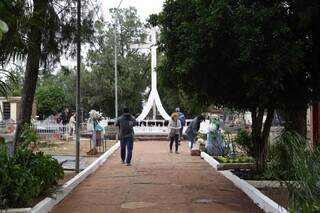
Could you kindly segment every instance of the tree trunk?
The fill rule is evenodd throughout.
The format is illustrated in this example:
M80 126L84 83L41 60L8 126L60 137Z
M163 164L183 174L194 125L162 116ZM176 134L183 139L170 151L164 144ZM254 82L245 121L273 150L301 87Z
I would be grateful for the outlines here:
M26 124L30 123L32 112L32 107L34 100L35 91L37 83L40 63L42 33L41 29L43 28L42 24L45 17L46 12L48 4L48 0L34 0L33 3L34 3L33 16L31 21L32 25L31 24L30 32L28 38L28 52L24 83L23 85L22 98L20 119L18 123L15 140L15 147L17 147L20 141L20 136L22 131L22 127Z
M258 109L253 109L252 112L252 141L254 145L255 152L256 168L257 172L261 173L265 170L267 158L268 146L268 140L271 127L274 115L274 109L270 107L267 111L267 115L265 123L263 125L263 117L265 112L265 108L260 108Z

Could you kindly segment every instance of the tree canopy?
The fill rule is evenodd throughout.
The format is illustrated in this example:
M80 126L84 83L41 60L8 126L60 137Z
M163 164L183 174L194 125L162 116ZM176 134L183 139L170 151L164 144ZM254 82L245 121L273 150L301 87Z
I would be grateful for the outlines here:
M313 81L317 77L313 71L313 65L309 60L313 53L313 41L309 31L296 26L297 15L291 2L278 0L264 1L243 0L239 1L229 0L206 1L194 0L166 0L163 12L157 17L152 17L152 23L160 25L162 31L160 45L166 56L164 64L160 67L160 74L168 86L183 90L198 99L200 105L211 103L222 106L251 111L253 123L252 132L260 169L264 166L267 140L275 109L285 109L292 107L296 110L305 109L308 103L315 97L319 98L315 92ZM267 111L267 119L263 126L263 115Z
M162 27L162 49L166 54L167 59L161 73L168 82L191 93L197 93L202 100L209 100L217 104L225 105L243 109L259 106L266 107L270 105L279 106L286 102L306 104L310 99L310 81L312 77L309 72L310 65L306 59L310 54L310 46L312 42L305 33L296 33L290 9L281 1L240 1L222 0L211 2L189 0L187 1L167 1L164 8L164 12L159 16L159 21Z

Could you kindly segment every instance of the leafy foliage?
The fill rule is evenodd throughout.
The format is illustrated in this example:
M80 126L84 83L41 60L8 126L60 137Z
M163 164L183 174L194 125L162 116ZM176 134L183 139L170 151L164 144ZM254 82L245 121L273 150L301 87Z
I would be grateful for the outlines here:
M166 1L164 12L159 15L159 22L162 27L161 41L162 49L166 54L166 61L160 72L171 86L182 88L189 93L196 94L203 101L208 100L222 105L239 108L250 109L251 107L277 105L277 101L285 99L293 100L287 93L292 80L301 86L295 94L294 100L298 99L300 103L306 103L309 96L308 81L306 73L306 57L308 53L308 47L311 41L302 36L297 36L295 30L288 21L291 17L287 7L280 1L267 2L263 1L242 1L238 2L227 0L222 0L209 2L190 0L186 1Z
M26 38L31 31L31 27L36 26L41 27L41 31L42 37L40 41L42 45L41 48L41 60L43 67L43 72L51 72L62 54L68 53L70 56L74 56L76 51L75 44L76 39L75 35L76 29L76 0L70 0L64 1L58 0L48 1L48 6L45 12L45 17L37 17L32 16L33 8L35 1L3 0L0 4L0 19L6 22L9 28L9 32L4 36L2 42L0 42L0 62L4 63L10 60L20 59L24 59L26 55L30 44ZM82 41L90 43L93 32L93 27L94 23L93 19L94 11L96 6L87 0L82 2L83 6L82 11ZM90 5L92 9L88 9Z
M310 30L298 28L294 21L300 19L295 10L295 2L278 0L270 1L257 1L249 0L242 1L224 0L210 1L188 0L166 0L163 12L156 18L152 16L152 23L159 24L162 30L161 37L161 48L166 56L163 64L160 68L160 74L168 87L183 90L191 96L196 97L199 105L207 105L214 104L236 109L252 111L252 139L254 143L258 170L263 170L265 166L267 149L267 139L275 109L285 109L289 108L304 109L309 101L319 97L315 91L313 80L320 80L319 76L312 71L314 64L310 63L310 56L314 54ZM262 125L264 112L267 112L266 124Z
M34 199L41 195L46 193L57 183L58 179L63 178L64 174L63 169L56 159L41 152L35 153L29 148L30 143L34 143L37 142L37 138L36 131L30 127L26 127L24 130L22 135L25 142L16 152L12 158L8 158L7 151L7 146L2 139L0 146L0 165L1 163L0 172L0 209L11 207L22 207L27 205Z
M119 32L117 45L118 53L118 95L119 109L125 107L129 107L131 112L135 114L140 112L142 107L142 101L144 97L144 91L149 84L150 74L150 58L142 52L129 48L132 43L141 43L145 41L146 34L146 30L140 21L135 8L130 7L126 9L122 9L118 11L110 10L111 14L118 22L117 35ZM89 51L86 66L83 71L81 80L83 101L85 110L88 111L93 108L98 109L102 112L111 117L115 116L114 103L114 39L115 29L111 21L106 23L101 23L97 28L98 33L95 39L98 41L97 48Z
M219 156L215 158L217 159L217 160L222 163L253 163L254 161L255 160L251 157L247 156Z
M254 145L253 144L251 135L246 131L244 130L239 130L235 139L235 143L236 143L241 146L248 155L254 157L255 155Z
M313 151L309 150L306 146L306 140L296 133L294 132L285 131L280 137L272 149L273 149L272 155L269 156L271 161L268 169L266 175L276 178L282 181L286 184L290 194L290 204L289 202L290 211L307 213L312 212L319 212L320 208L320 150L319 148Z
M59 112L63 110L64 107L68 104L67 101L66 95L64 89L60 86L56 84L46 84L37 88L36 94L37 106L38 114L42 117L46 117L55 113L55 112Z

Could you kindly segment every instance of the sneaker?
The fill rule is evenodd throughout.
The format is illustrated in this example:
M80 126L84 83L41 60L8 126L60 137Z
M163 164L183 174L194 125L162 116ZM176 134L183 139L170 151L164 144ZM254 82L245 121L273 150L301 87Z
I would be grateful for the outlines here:
M125 164L125 161L122 160L122 164Z
M181 153L177 151L174 153L179 154Z
M131 166L131 163L127 163L127 166Z
M170 150L170 153L172 153L172 150Z

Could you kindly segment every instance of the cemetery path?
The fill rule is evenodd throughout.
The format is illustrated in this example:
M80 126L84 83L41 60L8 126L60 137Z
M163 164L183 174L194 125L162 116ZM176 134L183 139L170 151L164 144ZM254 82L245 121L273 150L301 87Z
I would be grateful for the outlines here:
M125 213L129 212L138 213L182 213L243 212L247 213L262 212L246 195L199 157L191 157L185 141L180 147L181 154L169 153L168 142L162 141L146 141L134 143L134 155L131 167L121 164L119 150L110 157L105 164L74 189L75 190L51 211L55 213L70 213L74 212L81 213Z

